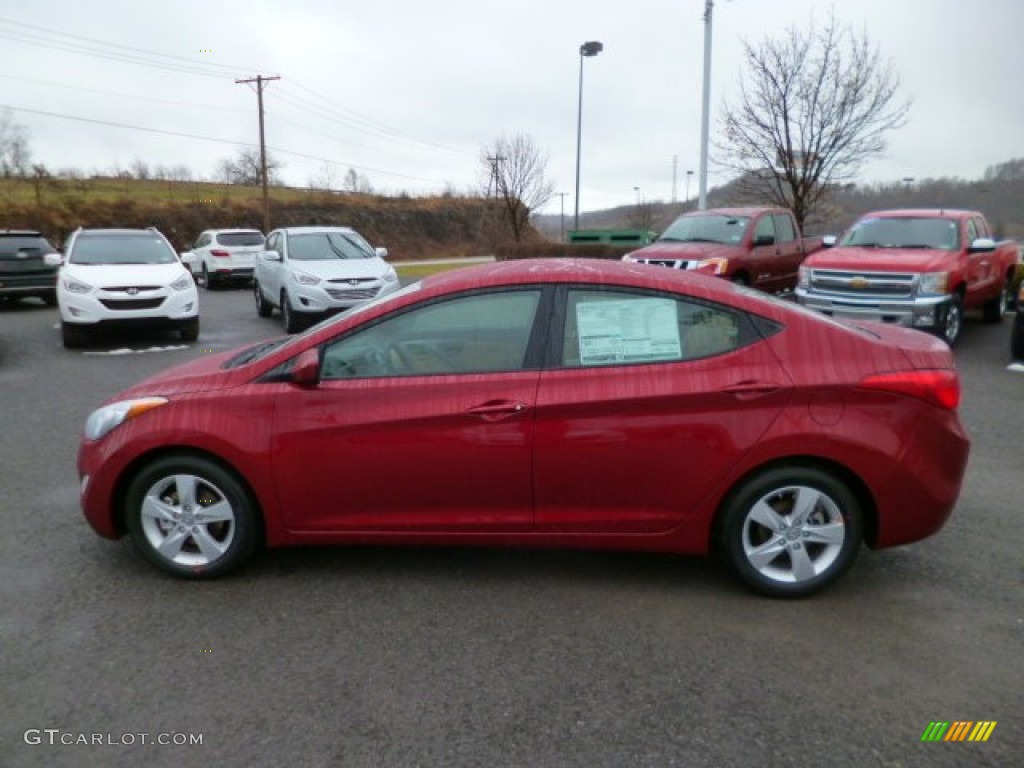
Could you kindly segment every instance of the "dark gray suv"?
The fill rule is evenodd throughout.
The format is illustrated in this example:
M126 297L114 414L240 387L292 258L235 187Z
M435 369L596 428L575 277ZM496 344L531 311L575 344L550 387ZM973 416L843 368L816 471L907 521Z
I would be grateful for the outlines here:
M25 230L0 230L0 296L12 300L35 295L51 306L56 306L56 280L60 259L58 250L38 232Z

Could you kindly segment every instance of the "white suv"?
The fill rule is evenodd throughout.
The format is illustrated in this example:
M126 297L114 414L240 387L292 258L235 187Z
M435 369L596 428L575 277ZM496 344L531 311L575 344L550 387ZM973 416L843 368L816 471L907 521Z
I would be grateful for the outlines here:
M78 229L69 238L57 282L57 296L64 346L69 348L83 345L88 330L111 324L149 324L177 328L185 341L195 341L199 334L198 296L194 281L167 239L155 228L142 229Z
M284 228L273 231L267 236L266 249L257 259L253 286L258 316L269 317L275 307L280 309L285 332L295 333L308 319L347 309L399 289L399 281L395 269L385 262L387 249L371 247L356 231L346 227L314 226Z
M190 250L181 254L181 260L195 276L200 277L208 290L234 280L243 280L247 283L252 279L255 259L264 248L265 239L262 233L257 230L247 229L220 229L218 230L207 230L201 233Z

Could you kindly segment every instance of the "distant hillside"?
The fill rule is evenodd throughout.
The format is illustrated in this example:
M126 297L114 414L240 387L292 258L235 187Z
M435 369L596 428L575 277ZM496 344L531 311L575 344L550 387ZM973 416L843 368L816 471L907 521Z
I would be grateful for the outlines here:
M959 208L982 211L1000 237L1024 240L1024 178L998 178L998 172L981 181L966 181L958 179L928 179L907 186L901 183L867 186L852 186L835 191L826 211L807 225L808 234L839 234L859 216L869 211L896 208ZM649 228L659 232L683 212L696 209L696 199L686 204L651 202L580 214L580 228ZM739 197L730 184L709 191L708 198L709 207L764 204ZM535 228L548 239L558 240L561 229L560 215L539 215L531 218ZM571 229L571 219L566 217L566 229Z
M72 179L0 178L0 229L30 228L39 230L59 244L77 227L157 227L182 251L205 229L233 227L262 228L262 200L260 188L201 182L144 180L117 178ZM392 260L487 255L502 241L497 214L483 199L447 197L425 198L395 197L271 187L271 227L323 224L353 226L374 244L388 247Z

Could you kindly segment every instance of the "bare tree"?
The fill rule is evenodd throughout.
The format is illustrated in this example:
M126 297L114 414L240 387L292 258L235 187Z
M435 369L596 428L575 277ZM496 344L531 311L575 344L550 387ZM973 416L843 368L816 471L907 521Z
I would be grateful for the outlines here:
M226 183L253 186L262 184L260 151L256 148L240 148L234 158L223 159L218 167L217 177ZM277 172L281 167L281 163L268 152L266 157L268 180L271 184L279 181Z
M372 193L372 186L366 176L358 173L355 169L350 167L344 178L344 187L347 191L355 193L363 193L368 194Z
M501 204L503 219L507 223L515 241L520 241L527 232L530 212L544 205L553 195L553 185L545 179L547 159L530 136L519 134L510 138L500 137L489 146L482 149L480 160L488 179L487 188L488 198L492 191Z
M13 120L11 109L5 109L0 115L0 175L7 177L28 175L31 165L31 154L27 129Z
M813 20L806 31L791 27L782 39L768 39L756 45L744 42L745 76L738 105L725 105L722 139L716 142L719 164L740 174L737 191L791 209L801 226L823 203L835 186L852 179L863 163L885 151L884 134L903 125L911 104L895 100L900 81L864 32L858 34L837 22L833 11L823 28L815 29Z

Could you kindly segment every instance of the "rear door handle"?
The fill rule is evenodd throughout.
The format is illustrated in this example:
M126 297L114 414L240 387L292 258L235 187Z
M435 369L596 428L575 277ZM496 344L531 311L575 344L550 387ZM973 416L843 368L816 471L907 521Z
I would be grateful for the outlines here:
M515 415L526 410L527 406L522 402L510 400L494 400L469 408L468 413L479 416L486 420L497 420L509 416Z

